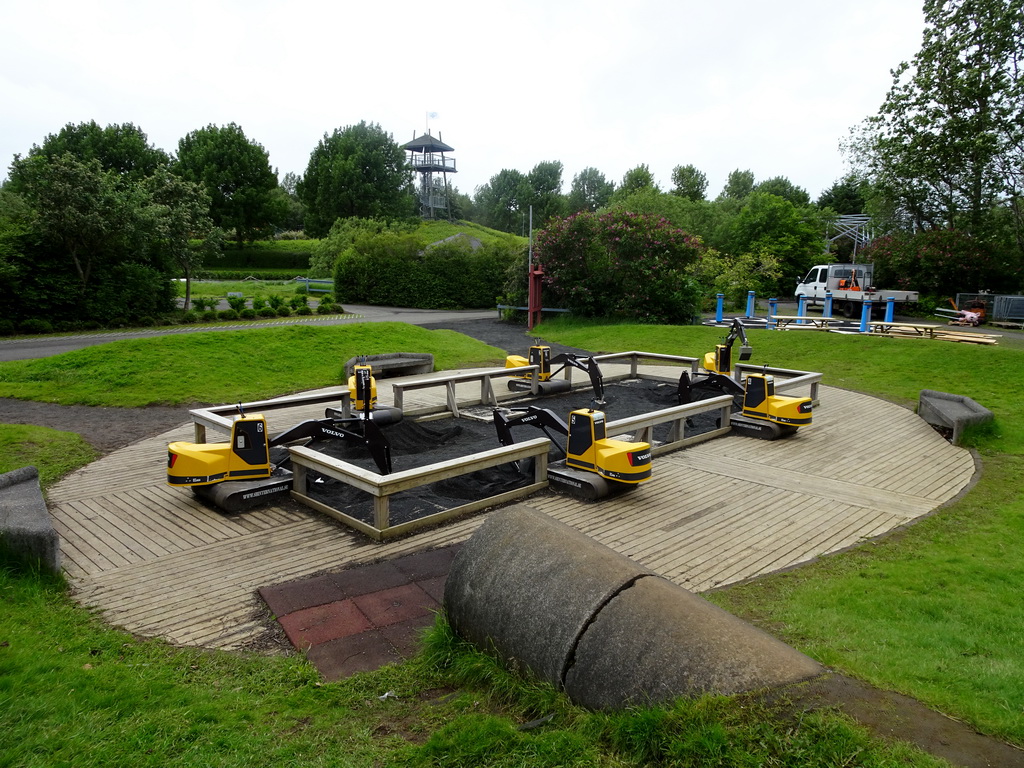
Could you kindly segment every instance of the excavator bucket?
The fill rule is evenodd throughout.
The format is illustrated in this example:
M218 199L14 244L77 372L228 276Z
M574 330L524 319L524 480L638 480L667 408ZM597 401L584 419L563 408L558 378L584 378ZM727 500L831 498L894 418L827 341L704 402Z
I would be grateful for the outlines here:
M390 444L383 432L371 419L365 419L363 425L365 443L381 474L390 474L392 470L392 465Z

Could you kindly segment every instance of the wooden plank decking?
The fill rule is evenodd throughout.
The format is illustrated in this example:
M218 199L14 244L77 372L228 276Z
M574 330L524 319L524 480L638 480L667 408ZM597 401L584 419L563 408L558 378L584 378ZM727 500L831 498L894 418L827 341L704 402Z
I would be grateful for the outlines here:
M909 410L863 395L823 386L813 425L789 439L771 442L738 437L721 438L657 458L652 481L617 499L588 503L545 492L527 502L690 589L701 591L792 566L884 533L926 514L956 495L969 483L976 469L970 452L950 445ZM291 501L233 516L199 505L189 491L164 485L167 442L192 438L191 424L115 452L68 477L49 492L49 503L62 543L65 568L80 602L100 610L108 621L143 636L162 637L174 643L231 649L249 646L265 631L265 610L255 591L258 587L465 540L485 518L479 515L395 541L379 544Z

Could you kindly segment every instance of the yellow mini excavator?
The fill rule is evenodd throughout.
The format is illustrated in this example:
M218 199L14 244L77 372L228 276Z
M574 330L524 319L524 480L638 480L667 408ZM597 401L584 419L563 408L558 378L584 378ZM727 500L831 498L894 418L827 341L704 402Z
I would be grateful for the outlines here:
M593 357L582 357L567 352L552 357L550 346L535 344L529 348L528 357L512 355L506 357L505 369L509 369L535 365L539 368L537 376L539 394L548 395L565 393L571 390L571 382L566 379L556 379L555 376L567 367L577 368L588 374L594 391L594 399L599 404L603 404L603 377L599 367ZM508 387L511 391L532 392L532 375L515 376L508 380Z
M533 406L494 409L493 416L500 443L504 446L514 445L513 428L521 426L532 426L542 430L563 457L548 466L548 479L553 489L588 499L598 499L617 491L627 490L651 478L651 447L649 443L625 441L607 437L605 415L602 411L591 409L580 409L570 412L568 424L551 410ZM564 450L560 443L560 436L566 439ZM530 467L521 464L521 471L530 471Z
M774 376L764 373L748 373L741 384L732 377L732 347L737 338L742 340L740 361L749 360L752 354L742 322L736 318L724 343L717 345L715 351L705 354L703 362L704 371L691 378L685 370L679 379L678 400L682 404L718 394L733 395L737 404L737 411L730 416L730 425L736 434L770 440L792 434L801 426L809 425L812 420L812 402L810 398L790 397L775 394Z
M188 486L198 496L229 512L239 511L291 490L293 477L290 468L290 454L283 446L303 440L336 439L365 445L382 475L392 472L390 443L379 427L401 421L402 412L395 408L375 408L375 385L370 366L357 365L349 383L351 400L358 409L353 415L343 414L340 409L328 408L323 419L305 421L277 435L270 436L263 414L246 414L239 403L237 415L231 426L230 439L225 443L195 443L178 441L168 444L167 483L173 486Z

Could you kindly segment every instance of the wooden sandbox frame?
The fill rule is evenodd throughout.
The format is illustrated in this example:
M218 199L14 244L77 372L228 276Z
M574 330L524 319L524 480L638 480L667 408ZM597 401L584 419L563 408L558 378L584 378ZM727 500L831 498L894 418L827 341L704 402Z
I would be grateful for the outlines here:
M293 468L292 498L379 541L399 536L532 494L548 486L547 476L549 440L543 437L384 476L303 446L288 447ZM390 495L461 475L527 458L534 458L533 481L523 487L447 509L396 525L390 525ZM652 443L652 455L659 455L727 434L733 397L725 395L608 422L608 435L631 435L628 439ZM538 365L513 368L494 368L449 375L429 376L392 384L395 407L403 408L407 392L443 388L445 404L403 409L405 418L421 421L460 416L460 409L496 405L528 396L527 392L496 393L493 380L530 375L533 381L532 392L537 395ZM681 367L696 374L700 362L698 358L632 351L593 357L598 363L629 364L629 372L604 377L605 383L635 378L676 384ZM372 525L294 489L305 489L308 471L314 471L372 495L374 508ZM344 414L350 411L350 399L347 387L241 404L244 411L269 411L328 403L340 404ZM812 401L817 404L821 374L805 371L737 364L733 377L740 382L744 371L769 373L776 376L776 392L791 392L807 387ZM208 430L229 434L236 404L191 410L196 442L206 442ZM722 427L695 435L686 434L686 420L697 414L719 410ZM637 369L642 360L666 365L666 376L643 374ZM458 400L455 385L479 383L479 396ZM652 439L654 426L670 423L668 438L656 446ZM566 367L562 375L571 382L572 368ZM578 389L590 388L589 380Z

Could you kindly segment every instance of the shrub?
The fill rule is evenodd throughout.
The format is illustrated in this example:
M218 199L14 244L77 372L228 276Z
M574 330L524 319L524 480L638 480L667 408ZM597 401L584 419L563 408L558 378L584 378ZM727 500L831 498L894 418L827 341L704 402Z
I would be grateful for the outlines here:
M304 291L301 295L294 296L287 302L292 309L298 309L302 307L308 307L308 298Z
M291 315L291 308L285 304L281 306L276 309L278 316L283 317L287 317Z
M212 322L218 320L218 311L211 309L202 312L201 318L203 322Z
M238 312L240 319L254 320L257 316L257 311L251 308L244 308Z
M190 300L191 308L198 312L202 312L208 309L214 309L217 303L216 299L201 297L192 297Z
M304 305L296 308L296 314L302 316L308 316L313 314L312 309L308 305Z
M627 318L642 322L689 324L700 309L699 285L688 273L689 267L700 258L703 248L700 240L675 227L663 217L615 211L601 215L585 212L551 220L547 228L538 233L535 240L535 260L545 268L544 284L562 307L584 316Z
M230 309L222 310L216 313L218 318L223 321L238 320L239 314L234 308Z
M275 294L268 297L268 302L269 306L275 310L279 309L286 304L286 299L280 295Z
M326 304L330 305L335 303L332 294L328 293L327 294L323 294L318 298L319 304Z
M200 319L200 314L195 311L187 311L180 317L180 323L185 324L192 324L197 323Z
M267 306L267 301L265 297L257 296L252 299L251 304L252 309L259 311Z
M316 313L320 315L327 315L335 313L334 306L333 304L320 302L316 309Z
M270 306L266 306L258 310L258 314L262 317L269 318L277 317L278 313L276 309Z
M5 319L0 319L0 336L9 336L15 334L15 325L12 321Z
M227 296L227 302L231 309L239 313L246 308L246 300L244 296Z
M53 326L49 321L39 318L29 318L22 321L18 325L18 329L20 333L27 334L47 334L53 332Z

